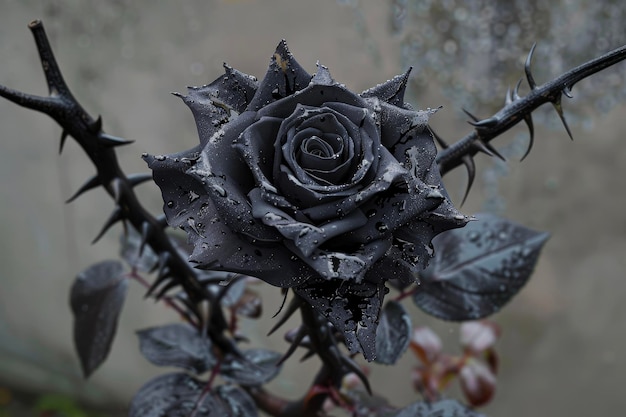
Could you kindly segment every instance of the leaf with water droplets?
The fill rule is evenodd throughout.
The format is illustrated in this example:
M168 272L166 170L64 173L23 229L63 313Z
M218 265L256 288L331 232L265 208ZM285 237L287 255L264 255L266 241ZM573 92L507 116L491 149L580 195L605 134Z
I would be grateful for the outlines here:
M157 377L148 382L137 392L130 405L129 417L188 417L192 415L199 417L242 417L255 416L258 414L249 412L251 399L244 393L222 387L209 391L205 391L205 383L183 373L173 373Z
M239 357L229 354L226 356L220 368L220 374L225 380L245 386L251 386L263 384L274 378L280 370L278 362L282 356L280 353L264 349L251 349L243 352L243 356Z
M109 260L92 265L77 276L70 293L70 303L74 319L73 333L75 346L80 360L84 376L88 377L107 357L115 335L119 316L125 299L128 283L123 273L123 265L118 261Z
M476 221L470 223L462 229L451 230L441 234L434 239L435 256L430 265L421 275L421 284L413 296L416 305L426 312L437 317L448 320L472 320L484 317L496 312L511 299L525 284L533 271L543 245L549 237L548 233L534 231L523 226L490 214L479 214Z
M452 399L444 399L434 402L418 401L404 408L392 416L395 417L414 417L418 416L439 417L484 417L484 415L476 412L468 408L457 401Z
M196 329L189 325L181 323L176 323L163 326L148 328L137 332L140 342L140 350L143 356L152 363L158 366L168 366L179 367L200 374L204 372L214 365L215 359L211 352L211 345L210 340L200 334Z
M231 385L223 385L214 389L215 393L229 409L230 415L238 417L254 417L258 416L257 406L248 393L239 387Z
M394 364L408 348L411 334L411 322L410 318L402 304L396 301L390 301L384 306L376 334L376 362L389 365Z

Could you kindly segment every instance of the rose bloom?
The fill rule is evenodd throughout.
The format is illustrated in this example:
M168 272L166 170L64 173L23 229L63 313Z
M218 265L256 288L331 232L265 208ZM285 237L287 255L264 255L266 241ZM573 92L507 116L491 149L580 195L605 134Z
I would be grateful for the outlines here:
M357 95L333 80L324 65L312 76L295 61L283 40L272 57L267 74L261 82L225 65L225 74L207 86L189 88L188 95L181 97L194 113L201 145L179 154L145 157L163 194L165 214L170 225L185 230L194 249L189 261L204 269L238 272L259 278L275 286L291 288L344 334L347 346L370 359L375 357L375 332L387 280L394 279L405 285L411 284L432 255L431 239L442 231L465 225L468 219L453 208L442 183L435 159L436 148L427 123L432 111L414 111L403 99L409 72Z

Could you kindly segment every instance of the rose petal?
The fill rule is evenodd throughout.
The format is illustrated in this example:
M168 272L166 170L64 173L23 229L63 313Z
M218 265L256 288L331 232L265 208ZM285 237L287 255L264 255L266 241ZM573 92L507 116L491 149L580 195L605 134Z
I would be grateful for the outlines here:
M394 106L401 107L405 107L404 99L404 95L409 78L410 73L412 68L410 67L404 74L395 76L393 79L364 91L360 95L363 97L376 97Z
M282 40L277 47L275 52L271 59L269 67L254 96L246 109L255 111L260 109L272 102L282 98L287 97L308 86L312 76L306 72L295 59L288 49L286 42Z
M305 285L294 288L294 291L313 307L316 311L324 315L345 337L346 345L351 353L362 352L366 360L371 361L376 357L375 341L379 315L383 298L387 291L383 282L373 283L365 281L358 284L353 282L340 280L320 280L318 281L309 281Z
M368 106L365 100L349 90L337 84L328 86L327 85L311 84L309 86L279 101L272 102L260 109L257 113L259 117L267 116L278 117L285 119L294 113L298 105L303 103L312 108L321 107L326 103L339 102L358 107L364 108Z
M188 96L177 94L185 102L192 112L198 129L200 141L203 145L216 134L239 113L243 112L257 88L256 78L240 72L224 64L225 74L220 77L210 84L200 87L188 87Z
M314 250L330 239L343 234L351 230L361 227L367 220L361 213L356 213L318 226L308 223L298 221L280 209L266 201L263 197L260 189L256 188L250 192L249 197L252 207L252 213L254 217L260 219L265 224L274 228L286 238L292 241L297 249L296 253L300 254L306 258L310 257Z
M350 252L334 252L329 250L317 249L312 252L311 256L302 259L317 271L319 275L326 279L335 278L355 282L362 282L366 274L373 264L381 258L391 245L390 240L381 239L363 246L358 251ZM291 247L291 242L285 242L286 247ZM372 277L377 283L381 278Z
M328 69L326 66L322 65L318 62L317 64L317 70L312 79L311 80L311 84L324 85L335 85L336 83L333 78L332 78Z
M169 224L173 227L184 229L195 249L189 258L201 268L243 273L257 277L273 285L287 287L300 284L316 273L303 263L280 243L281 237L275 230L261 224L265 231L264 235L256 242L237 233L223 221L212 200L206 192L202 183L184 171L188 164L183 157L156 157L146 156L146 160L154 172L155 182L160 186L165 203L164 210Z

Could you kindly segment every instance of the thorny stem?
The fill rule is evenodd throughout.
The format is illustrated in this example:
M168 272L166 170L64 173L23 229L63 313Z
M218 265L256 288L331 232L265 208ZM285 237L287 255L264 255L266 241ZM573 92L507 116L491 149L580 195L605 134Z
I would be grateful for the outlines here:
M192 303L198 303L200 295L210 300L212 296L198 281L196 272L185 259L181 257L164 230L165 222L154 217L141 205L133 189L138 184L151 179L150 175L133 176L127 177L121 169L114 148L131 142L103 133L101 118L94 120L74 98L64 80L53 53L41 21L35 20L28 25L34 37L50 93L47 97L26 94L0 85L0 95L21 106L47 114L57 122L63 129L61 148L67 135L72 136L84 150L97 169L97 175L88 181L70 200L88 190L102 186L115 201L116 207L96 241L111 226L119 221L123 223L129 222L142 236L142 246L148 244L161 258L163 262L160 266L158 283L168 278L173 279L185 289ZM198 310L194 308L194 313L201 319Z
M482 150L472 144L479 140L486 143L493 139L525 119L536 109L543 104L550 103L560 106L560 100L563 93L569 96L569 92L577 82L621 61L626 59L626 45L597 58L587 62L540 86L535 86L527 64L527 76L531 89L530 93L523 97L519 97L507 104L491 117L475 124L476 128L463 138L452 145L440 151L436 159L442 176L462 164L467 156L472 157Z
M177 304L175 303L175 299L170 297L166 295L160 299L164 304L171 308L175 311L188 322L193 326L197 328L200 328L200 323L191 316L190 316L188 312ZM143 286L147 290L152 286L144 277L137 273L136 269L133 269L127 276L130 278L135 280Z

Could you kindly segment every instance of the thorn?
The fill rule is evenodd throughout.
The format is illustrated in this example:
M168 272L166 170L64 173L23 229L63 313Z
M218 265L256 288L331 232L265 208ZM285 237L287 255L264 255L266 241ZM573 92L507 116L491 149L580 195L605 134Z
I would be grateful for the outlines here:
M432 134L434 138L441 147L443 149L445 149L449 147L449 145L429 126L430 133Z
M63 130L61 135L60 142L59 150L59 154L61 154L65 144L68 136L68 132L65 130Z
M290 302L282 316L272 328L267 335L268 337L272 334L286 322L301 306L302 302L299 297L294 297Z
M502 161L506 161L506 159L492 146L488 143L481 140L481 139L477 139L473 142L472 143L472 147L474 147L478 151L482 152L491 157L495 156L502 160Z
M98 175L96 175L92 177L86 182L67 200L66 199L66 203L69 203L73 201L85 192L97 187L101 185L101 183Z
M469 121L469 125L470 124L477 128L489 128L494 126L498 124L499 120L496 116L492 116L492 117L475 122L471 121Z
M277 311L272 317L273 320L282 310L286 302L288 291L286 288L281 288L281 290L283 294L283 298L280 306Z
M520 160L520 162L524 160L530 152L532 147L534 143L534 128L532 118L532 116L529 112L524 118L524 120L529 130L530 137L528 147L525 153Z
M98 134L98 142L102 145L106 147L113 147L127 145L135 142L131 140L127 140L117 137L103 133Z
M350 358L346 356L342 355L341 360L344 366L351 372L355 373L361 381L365 387L370 396L372 395L372 391L367 376L363 372L360 366Z
M563 97L559 94L557 98L552 102L553 106L557 112L569 136L572 141L573 137L569 127L566 121L561 104L561 97Z
M87 130L91 133L96 134L101 131L102 127L102 119L100 114L97 119L92 123L88 125Z
M117 222L124 219L123 214L122 208L120 206L116 206L114 210L110 216L105 223L103 227L96 237L91 243L94 244L105 234L107 230Z
M468 179L465 192L461 203L461 207L464 204L475 179L476 170L474 161L471 155L466 155L461 159L467 170Z
M563 94L569 98L573 98L573 95L571 94L571 90L569 86L565 86L562 91Z
M479 122L480 119L475 116L469 112L469 111L464 108L463 107L463 112L468 116L475 122Z
M137 174L132 174L127 176L127 178L131 186L134 187L144 182L151 180L153 179L152 173L141 173Z
M527 81L531 89L531 90L536 88L536 84L532 75L531 70L531 63L533 54L536 47L536 43L534 43L528 55L525 63L524 70L526 75Z
M160 299L164 297L167 292L178 285L178 282L174 280L170 280L155 296L155 299L159 300Z
M280 366L293 354L299 345L306 335L306 331L304 327L300 327L297 332L292 343L290 345L288 349L285 353L279 360L276 364L276 366Z

